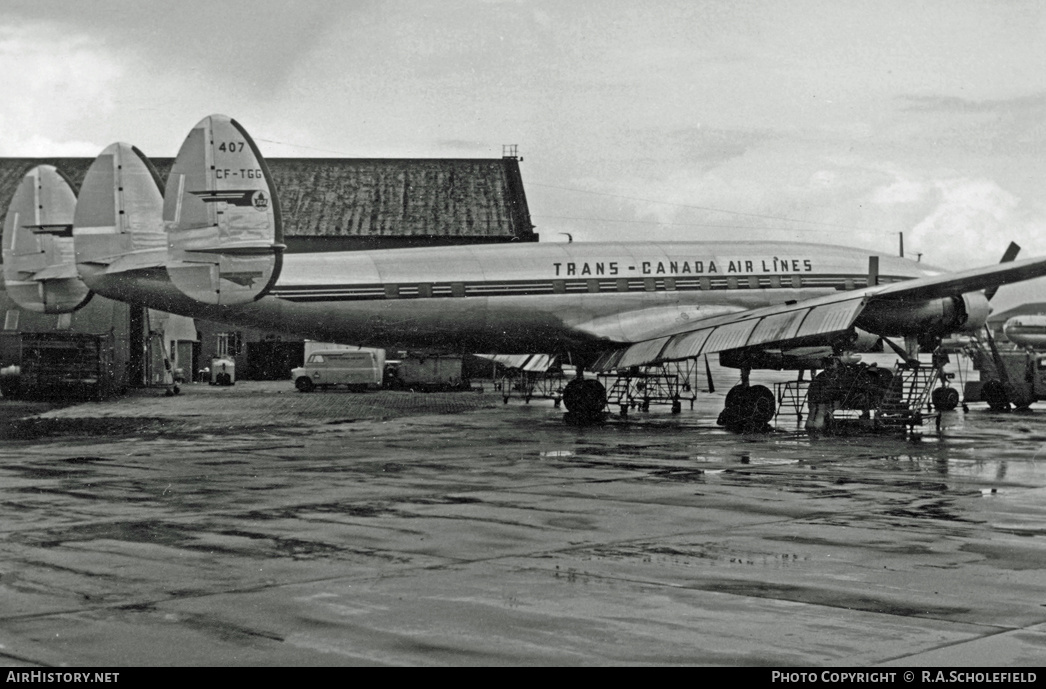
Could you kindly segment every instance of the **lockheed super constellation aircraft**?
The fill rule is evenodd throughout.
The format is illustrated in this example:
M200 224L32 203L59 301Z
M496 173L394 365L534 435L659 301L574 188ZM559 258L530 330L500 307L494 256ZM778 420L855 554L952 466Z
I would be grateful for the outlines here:
M1010 318L1003 324L1003 330L1006 336L1011 342L1020 347L1039 350L1046 349L1046 315L1035 314L1033 315L1021 315Z
M564 391L564 404L576 420L596 420L607 402L603 386L582 372L621 369L718 353L722 364L741 370L741 383L728 394L724 414L730 427L754 427L772 418L776 400L766 387L748 383L752 369L822 369L821 357L853 351L883 337L903 337L934 346L941 336L983 328L991 309L984 291L1046 274L1046 259L1029 259L947 274L910 260L843 247L781 242L621 243L552 243L284 254L280 210L270 174L253 140L235 120L215 114L195 125L181 148L165 186L140 151L122 142L107 147L89 169L77 199L55 168L39 167L29 173L17 191L5 221L3 243L4 274L10 296L24 308L53 313L77 309L92 293L177 314L296 334L312 339L365 345L446 348L474 352L545 352L569 354L579 373Z

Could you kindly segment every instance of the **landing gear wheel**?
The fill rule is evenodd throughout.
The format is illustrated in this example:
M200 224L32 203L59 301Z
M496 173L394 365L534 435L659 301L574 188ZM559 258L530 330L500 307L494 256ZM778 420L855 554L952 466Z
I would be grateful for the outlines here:
M950 411L955 409L959 403L959 393L955 388L949 387L939 387L933 391L931 398L934 408L941 411Z
M295 380L295 387L301 392L305 393L314 391L315 386L312 380L306 376L301 376Z
M990 380L984 383L981 392L982 397L993 411L1009 411L1010 407L1009 395L1004 385L999 380Z
M748 387L738 385L731 389L727 394L724 408L716 422L733 432L763 432L769 429L768 425L775 415L776 409L776 400L773 394L767 387L759 385Z
M770 389L765 386L759 385L749 387L748 413L750 422L753 426L760 427L766 426L773 419L776 412L776 400L774 395Z
M601 421L603 417L602 413L606 403L606 394L605 387L598 381L594 379L576 379L569 382L563 392L563 403L567 410L565 420L569 423L580 425L589 425Z

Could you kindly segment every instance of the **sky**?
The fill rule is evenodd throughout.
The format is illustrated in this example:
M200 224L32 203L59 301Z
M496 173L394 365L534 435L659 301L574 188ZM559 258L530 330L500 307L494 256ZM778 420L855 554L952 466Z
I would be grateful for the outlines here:
M266 157L501 157L503 144L517 144L531 216L544 241L608 241L745 239L829 243L897 254L902 232L906 254L951 270L997 262L1010 240L1022 244L1021 258L1046 254L1046 5L1038 0L766 0L438 0L182 0L177 3L142 0L3 0L0 11L0 156L94 156L114 140L132 142L151 157L174 156L192 125L212 112L233 116L251 133ZM1005 288L996 299L1003 304L1046 297L1046 284Z

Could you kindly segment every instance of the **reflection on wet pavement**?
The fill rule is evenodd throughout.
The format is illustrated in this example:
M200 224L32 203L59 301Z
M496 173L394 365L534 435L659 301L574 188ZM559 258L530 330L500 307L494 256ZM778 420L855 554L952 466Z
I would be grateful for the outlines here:
M1046 413L995 415L981 409L947 415L944 438L810 438L790 432L738 437L715 426L716 397L677 417L652 411L593 430L566 426L551 403L503 404L492 396L292 395L275 388L191 391L183 401L79 406L50 412L50 435L0 443L0 658L10 665L177 664L820 664L1039 664L1046 635ZM108 435L85 433L92 420L108 419Z

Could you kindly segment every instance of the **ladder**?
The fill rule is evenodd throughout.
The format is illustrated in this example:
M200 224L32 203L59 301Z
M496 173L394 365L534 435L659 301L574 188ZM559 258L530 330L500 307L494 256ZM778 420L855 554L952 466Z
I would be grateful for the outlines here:
M939 379L939 371L935 366L915 365L899 362L895 367L893 380L875 414L877 425L897 428L906 427L910 429L930 419L934 420L939 431L940 425L940 412L935 410L931 412L929 402L932 391Z

